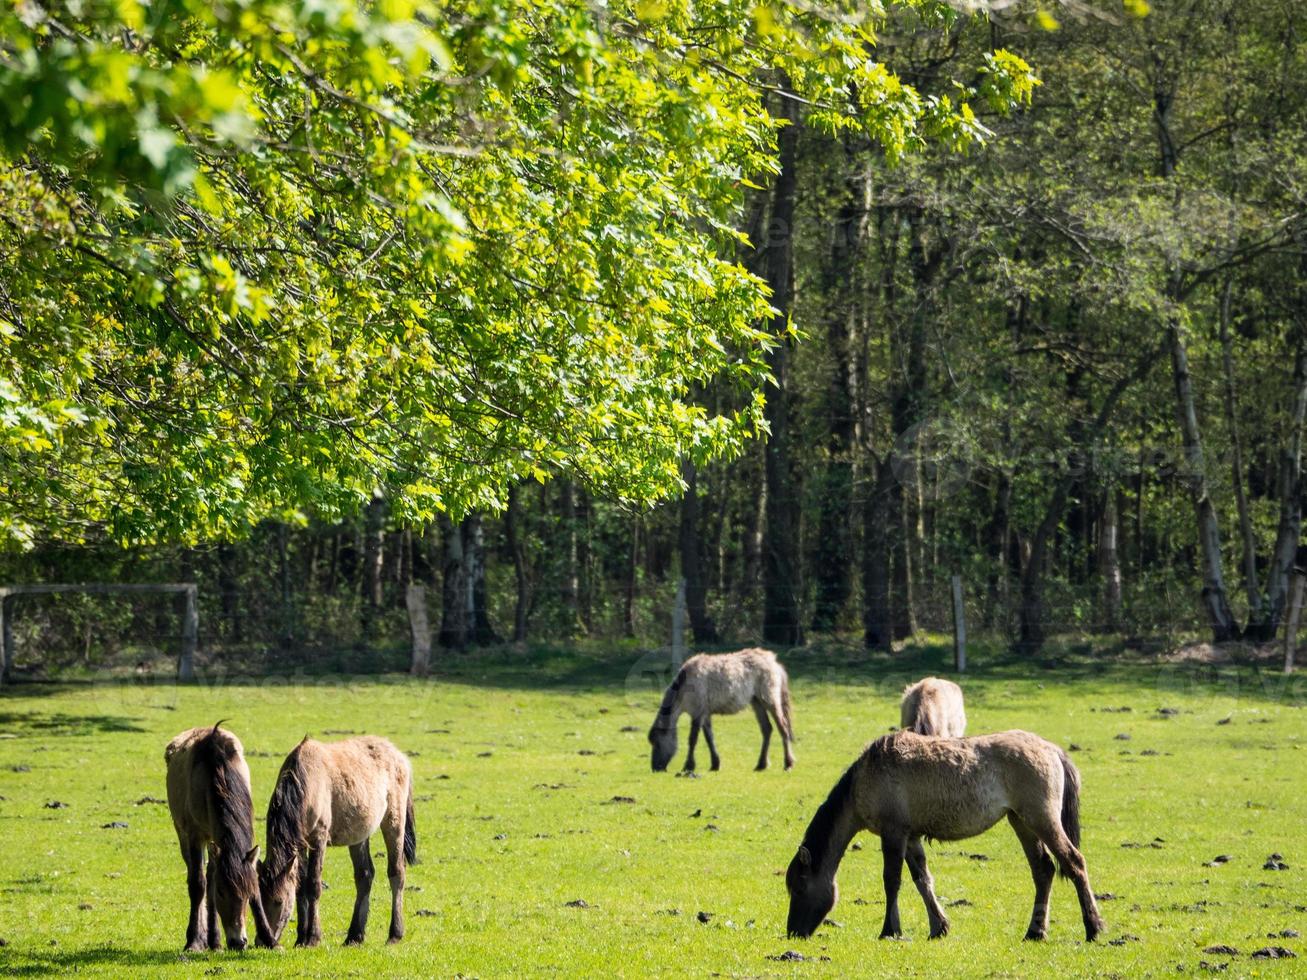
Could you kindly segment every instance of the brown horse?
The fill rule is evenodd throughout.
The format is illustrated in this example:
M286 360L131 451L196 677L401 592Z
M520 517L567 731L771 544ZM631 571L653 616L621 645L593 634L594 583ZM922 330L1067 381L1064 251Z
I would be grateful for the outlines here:
M273 936L279 938L288 921L294 894L297 912L297 946L316 946L322 938L318 912L325 849L329 846L348 846L353 863L357 898L345 945L364 942L374 868L369 845L370 837L380 828L386 845L392 902L389 941L394 943L404 937L403 896L406 863L416 863L416 838L413 809L411 764L406 756L385 739L365 736L334 743L319 743L306 737L284 761L268 808L266 859L258 865L259 881Z
M275 945L258 896L255 866L258 850L253 838L253 814L249 773L240 741L230 732L219 730L220 722L212 728L194 728L176 735L165 748L168 802L187 871L190 910L185 949L190 952L221 948L218 924L220 918L229 949L246 948L245 913L248 905L254 915L258 944L271 947ZM205 848L209 854L206 875Z
M981 834L1006 815L1023 846L1035 883L1035 903L1026 939L1043 940L1047 933L1050 896L1055 866L1076 885L1087 939L1092 942L1103 928L1080 849L1079 773L1061 748L1027 732L1014 731L959 740L900 732L874 740L846 772L817 811L786 874L790 899L788 933L807 938L819 927L837 900L836 870L854 834L865 829L881 836L886 909L881 938L901 936L897 899L904 859L926 906L932 939L948 934L949 923L935 895L921 839L958 840Z

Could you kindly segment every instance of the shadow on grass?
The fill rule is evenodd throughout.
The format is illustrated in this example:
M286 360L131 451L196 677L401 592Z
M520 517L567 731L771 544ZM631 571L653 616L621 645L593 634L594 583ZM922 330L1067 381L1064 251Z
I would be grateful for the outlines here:
M4 963L5 957L0 956L0 968L6 976L62 976L72 974L80 970L95 967L119 968L123 975L138 975L150 969L189 962L198 966L211 956L218 963L238 964L241 954L205 953L184 956L180 953L159 950L145 951L132 950L109 946L102 946L72 951L9 950L10 958L20 962Z
M148 730L136 724L139 719L115 715L80 715L61 713L20 712L0 712L0 731L11 734L64 737L71 736L86 736L110 733L140 733Z
M391 657L352 672L341 672L340 662L329 658L291 667L236 672L219 663L203 673L196 685L199 689L264 688L271 695L281 688L325 686L410 687L447 684L486 689L638 696L641 701L658 696L674 676L668 650L643 648L628 641L609 644L586 642L573 646L497 647L435 653L430 678L417 682L400 673L381 673L398 665ZM980 639L969 644L969 670L959 681L981 685L1034 682L1051 687L1074 688L1098 683L1136 687L1164 699L1171 695L1227 696L1270 703L1307 705L1307 672L1288 676L1269 664L1234 660L1224 663L1169 662L1131 648L1121 639L1108 636L1051 641L1040 655L1021 655L999 640ZM888 653L867 650L854 640L820 640L804 647L777 651L792 679L799 685L815 683L877 688L880 694L894 697L903 685L927 675L955 676L951 641L946 637L928 637ZM64 735L140 731L131 718L110 715L94 716L0 714L0 729L19 724L31 731ZM169 677L109 677L88 681L108 688L171 689L175 684ZM88 684L84 682L33 685L22 693L37 697ZM738 648L723 646L707 649L708 653Z

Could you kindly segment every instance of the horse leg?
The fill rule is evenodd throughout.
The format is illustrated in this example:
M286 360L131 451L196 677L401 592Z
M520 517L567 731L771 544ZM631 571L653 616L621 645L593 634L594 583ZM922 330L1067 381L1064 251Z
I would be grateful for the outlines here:
M711 715L705 718L702 726L704 737L710 753L711 767L711 771L718 771L720 768L720 758L715 747L715 743L712 726Z
M353 915L344 945L359 945L364 941L369 910L371 884L374 877L374 866L370 851L370 839L366 839L360 843L349 846L354 872L354 880L356 888L356 899Z
M208 947L213 950L222 949L222 943L216 898L217 880L217 856L216 847L211 845L208 851L206 913L205 918L207 926L206 932Z
M700 721L696 718L692 718L690 730L687 756L683 767L683 771L691 772L695 770L694 754L698 739L700 730Z
M772 732L772 725L766 709L760 701L755 699L752 704L762 735L762 744L759 759L754 771L761 771L767 769L768 763L769 744Z
M896 938L902 935L897 901L901 880L901 874L906 855L907 843L906 837L886 835L882 837L883 871L883 879L886 898L886 909L884 922L880 938Z
M1087 941L1092 942L1105 927L1089 882L1086 863L1081 853L1072 843L1062 828L1059 814L1048 813L1032 828L1056 860L1063 876L1071 879L1077 889Z
M318 909L322 888L322 871L325 854L325 844L314 844L309 847L307 861L303 863L301 884L303 889L302 907L305 921L301 931L302 941L298 938L296 945L311 947L317 946L321 941L321 928Z
M388 878L392 897L391 917L388 942L396 943L404 937L403 899L406 871L403 848L406 815L404 809L392 810L393 819L383 820L382 831L386 846Z
M795 765L795 758L792 748L793 734L789 718L784 709L784 697L782 691L777 691L772 700L771 711L781 735L784 754L784 764L787 771Z
M187 868L187 881L190 910L186 939L185 951L196 952L207 949L206 895L206 879L204 867L204 851L202 846L188 843L182 849Z
M1030 866L1035 888L1034 906L1028 930L1024 938L1028 940L1044 940L1047 934L1052 884L1055 872L1055 866L1051 857L1037 836L1015 813L1009 812L1008 820L1021 843Z
M920 835L907 840L906 860L916 886L926 907L930 925L930 939L939 938L948 934L949 922L934 892L933 879L928 869L925 850Z

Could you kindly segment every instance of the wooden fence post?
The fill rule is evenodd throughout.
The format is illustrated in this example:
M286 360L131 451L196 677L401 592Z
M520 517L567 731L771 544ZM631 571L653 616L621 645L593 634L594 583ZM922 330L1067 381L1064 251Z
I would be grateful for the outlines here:
M952 575L951 582L954 634L955 669L959 673L964 673L966 669L966 630L961 575Z
M1292 574L1288 615L1285 630L1285 650L1284 673L1288 674L1294 671L1297 640L1304 594L1304 587L1307 577L1296 569Z
M428 676L432 639L427 608L425 586L419 583L410 583L407 587L405 597L412 635L412 653L410 674L419 677Z
M178 675L178 679L183 682L189 682L195 679L194 659L198 635L198 617L197 586L190 585L184 589L184 612Z

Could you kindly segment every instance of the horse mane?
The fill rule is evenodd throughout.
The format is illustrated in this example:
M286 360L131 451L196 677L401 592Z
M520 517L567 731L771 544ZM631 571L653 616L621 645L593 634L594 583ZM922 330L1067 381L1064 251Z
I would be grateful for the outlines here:
M305 804L304 773L298 745L283 763L270 801L267 816L267 852L265 863L274 877L281 877L287 873L299 855L305 840L304 808Z
M665 723L671 717L680 690L687 678L687 670L683 665L664 693L653 728L658 731L660 721Z
M802 846L807 848L811 856L811 867L816 868L821 866L828 851L836 820L851 803L854 783L854 772L858 765L856 761L845 772L832 789L827 798L818 808L805 832Z
M197 762L208 771L209 777L205 784L213 788L209 798L211 824L214 829L219 871L241 898L248 898L257 893L256 881L252 869L245 859L254 846L253 831L253 805L248 786L236 766L239 755L233 740L216 726L195 744Z

